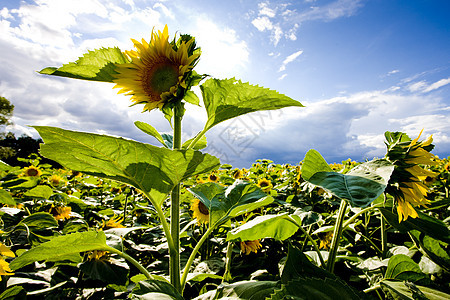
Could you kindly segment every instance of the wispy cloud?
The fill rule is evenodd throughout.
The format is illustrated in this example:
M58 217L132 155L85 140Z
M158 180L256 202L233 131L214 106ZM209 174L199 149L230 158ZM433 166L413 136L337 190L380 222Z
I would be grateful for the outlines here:
M316 20L330 21L339 18L344 17L348 17L354 15L362 5L362 1L358 0L337 0L323 6L312 6L306 11L300 13L295 17L297 21L302 22Z
M286 66L290 63L292 62L303 53L303 50L300 50L296 52L286 57L286 58L282 63L282 64L279 69L279 72L284 71L286 70Z
M416 92L427 93L438 89L446 85L450 84L450 76L449 78L445 78L431 84L429 84L424 80L412 83L408 85L408 89L412 92Z

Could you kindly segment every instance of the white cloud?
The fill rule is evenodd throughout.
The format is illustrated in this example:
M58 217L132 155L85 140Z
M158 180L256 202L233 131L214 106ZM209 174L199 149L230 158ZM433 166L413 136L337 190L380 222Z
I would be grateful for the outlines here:
M283 80L287 75L288 74L283 74L277 79L279 80Z
M416 92L427 93L438 89L446 85L450 84L450 76L449 78L445 78L431 84L429 84L424 80L412 83L407 86L408 89L412 92Z
M252 24L260 31L271 30L273 29L273 25L269 18L266 16L261 16L263 17L258 17L252 21Z
M344 17L348 17L354 15L362 5L360 0L337 0L323 6L313 6L307 11L297 14L296 19L300 22L318 20L330 21L339 18Z
M273 18L277 15L276 14L275 10L268 7L268 2L263 2L258 4L259 10L259 14L265 16L269 16L267 17Z
M153 7L154 8L160 8L164 14L166 16L173 20L174 18L175 20L175 16L174 15L164 4L160 3L156 3Z
M286 58L282 63L282 64L279 69L279 72L286 70L287 63L288 64L292 62L303 53L303 50L300 50L296 52L286 57Z

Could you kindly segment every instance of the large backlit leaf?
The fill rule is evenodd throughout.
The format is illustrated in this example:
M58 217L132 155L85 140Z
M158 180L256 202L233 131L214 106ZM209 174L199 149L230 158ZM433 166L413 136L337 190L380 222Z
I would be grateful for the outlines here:
M127 63L129 61L119 48L116 47L112 48L103 48L87 52L75 62L71 62L58 68L54 67L49 67L45 68L38 73L42 74L65 77L88 80L97 81L112 82L116 73L115 70L115 64Z
M104 232L86 231L88 232L80 232L56 237L49 241L41 244L25 252L13 260L10 264L11 269L16 270L31 263L38 261L60 261L70 259L72 259L81 252L96 250L103 250L107 249L106 238Z
M247 113L264 110L273 110L291 106L304 107L301 103L290 98L273 90L255 85L251 85L232 78L223 80L212 78L206 81L200 86L203 97L204 104L208 115L208 119L204 130L206 131L217 124L224 121Z
M427 278L427 275L422 272L418 264L413 261L409 256L402 254L398 254L393 256L389 259L388 266L385 275L385 279L405 280L414 282L420 280Z
M394 165L388 161L383 159L377 159L358 165L346 174L329 171L330 166L325 166L325 161L316 150L311 150L306 154L302 168L302 175L304 179L313 184L321 187L329 191L339 198L348 200L353 207L364 207L368 205L382 194L385 189L387 184L394 169Z
M380 284L384 292L392 297L392 299L425 299L442 300L446 300L450 299L450 294L445 293L432 288L413 284L409 282L400 281L382 280Z
M224 221L229 218L244 214L263 206L267 205L273 202L273 198L265 193L258 187L255 185L245 181L236 180L234 184L225 189L224 187L214 183L209 183L198 185L189 189L189 191L205 205L209 210L211 224Z
M70 131L52 127L43 127L37 126L36 128L45 143L41 147L41 155L56 161L67 168L95 176L108 178L129 184L143 191L148 192L156 204L160 204L175 185L189 177L216 169L221 164L216 157L193 150L172 150L121 138L94 134Z
M440 220L421 212L422 211L417 211L419 217L415 218L409 218L406 220L399 223L398 220L398 215L395 213L393 213L393 207L378 207L380 211L389 223L391 225L401 232L406 233L411 230L417 230L437 240L443 241L450 245L450 231L447 227L445 223Z
M228 232L227 236L227 240L233 240L237 239L241 241L255 240L265 238L273 238L277 240L284 240L292 236L297 231L299 226L301 226L301 222L300 217L293 215L289 215L287 214L259 216L244 224Z
M343 281L337 278L335 279L326 278L322 279L316 278L299 278L281 286L281 290L276 290L269 299L272 300L295 299L339 299L358 300L365 299L365 295L361 295Z

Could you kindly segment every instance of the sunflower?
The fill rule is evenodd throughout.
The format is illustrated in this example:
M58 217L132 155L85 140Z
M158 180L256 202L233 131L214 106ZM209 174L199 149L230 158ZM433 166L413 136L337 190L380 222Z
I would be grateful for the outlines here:
M113 82L117 84L113 87L122 89L117 93L125 93L131 97L133 104L145 104L143 111L150 111L156 108L161 108L172 99L177 98L177 93L180 87L187 90L186 80L191 70L197 62L201 52L192 49L195 45L193 37L186 41L181 40L181 44L169 43L168 27L167 24L162 32L158 30L158 33L152 31L150 44L143 39L141 43L132 39L136 50L126 51L125 54L130 58L131 62L117 65L116 71L118 74Z
M273 186L270 180L264 178L259 180L258 181L257 186L258 186L265 192L267 192L271 190Z
M238 179L242 178L243 174L243 173L240 169L236 169L232 171L232 175L234 179Z
M9 275L14 275L14 273L12 273L12 271L9 266L9 263L7 262L2 258L0 258L0 275ZM11 257L15 257L15 255L8 247L1 243L0 244L0 253L2 257L4 256ZM2 280L0 276L0 281Z
M331 231L329 231L320 238L320 242L319 249L329 249L332 241L333 236L333 232Z
M114 216L107 221L103 220L103 222L102 229L105 230L113 228L124 228L126 227L121 224L122 223L124 219L119 216Z
M30 167L26 167L23 169L22 176L36 177L40 177L42 175L42 171L37 167L33 166L28 166Z
M57 175L53 174L55 175L51 175L48 179L48 181L52 186L56 187L60 185L63 181L63 178L61 176Z
M428 137L425 141L421 142L418 141L422 133L423 129L417 138L412 141L401 133L387 133L388 143L388 152L385 157L394 163L394 169L386 191L393 196L395 200L399 223L408 219L408 217L415 218L419 216L414 207L422 206L426 207L429 202L426 198L428 191L428 186L424 183L437 176L437 173L432 172L423 168L418 165L435 165L439 164L436 160L434 155L429 152L433 149L432 140L432 136Z
M94 250L90 252L89 251L88 258L90 260L98 260L96 261L103 260L108 260L108 251L98 250Z
M241 252L245 254L245 255L249 255L252 252L257 253L257 251L260 247L261 248L260 240L254 240L250 241L244 241L240 242L240 244Z
M68 219L72 216L70 216L71 212L71 207L56 206L56 208L53 204L49 212L53 215L56 220L63 220Z
M209 222L209 211L207 207L198 199L193 199L190 210L193 211L193 218L197 220L199 224L204 224Z
M219 178L215 173L211 173L208 177L208 181L211 182L215 182L215 183L219 182Z

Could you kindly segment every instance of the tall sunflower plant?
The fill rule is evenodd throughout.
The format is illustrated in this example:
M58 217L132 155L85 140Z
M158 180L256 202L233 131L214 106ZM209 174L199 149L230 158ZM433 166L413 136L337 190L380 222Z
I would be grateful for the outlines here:
M167 24L162 30L152 30L149 41L132 39L134 49L123 51L116 47L91 50L74 62L70 62L59 67L48 67L41 70L41 74L93 81L113 83L119 94L129 96L133 105L143 105L143 113L159 109L170 123L173 129L173 135L161 134L152 125L142 122L134 122L137 127L161 143L160 147L123 138L45 126L34 126L43 140L40 151L42 155L59 163L69 169L91 175L115 180L133 186L146 196L156 211L168 243L170 260L169 272L171 285L176 293L182 294L190 266L200 246L194 249L183 272L180 268L180 189L181 183L191 177L218 169L220 165L219 159L200 150L206 147L205 133L219 123L255 111L280 109L286 107L303 107L301 103L273 90L243 82L235 78L219 79L197 73L194 69L202 55L194 37L182 34L170 40ZM87 251L107 251L124 257L139 270L149 281L156 280L140 263L121 250L107 244L104 232L86 231L57 237L25 252L11 263L11 269L16 270L35 261L55 261L55 253L62 258L72 254ZM192 190L209 209L212 217L210 228L200 242L204 241L213 228L234 217L268 204L273 200L258 187L245 182L238 182L226 190L218 186L198 187ZM182 122L186 102L199 105L201 100L190 88L199 85L207 119L203 129L189 140L182 142ZM167 213L163 205L167 199L170 204L170 220L166 219ZM218 193L229 195L221 204L221 197L213 198Z

